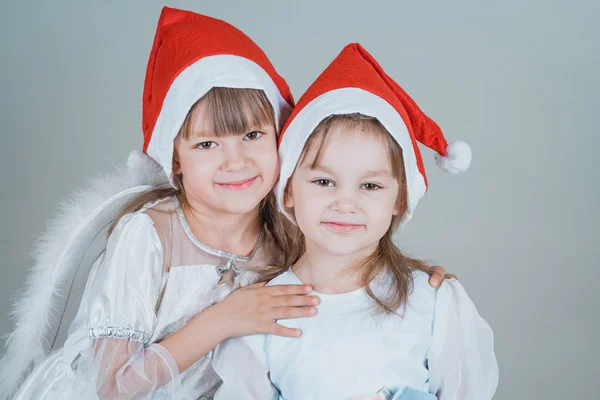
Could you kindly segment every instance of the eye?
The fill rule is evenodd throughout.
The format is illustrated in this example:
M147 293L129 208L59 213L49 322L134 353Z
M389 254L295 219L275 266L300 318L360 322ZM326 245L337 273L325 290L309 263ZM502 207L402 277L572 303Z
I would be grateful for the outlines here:
M319 186L329 187L333 187L334 186L333 182L327 179L317 179L312 182Z
M372 183L366 183L362 185L361 188L370 191L375 191L381 189L382 187L376 184Z
M205 141L207 142L202 142L196 145L196 148L204 150L209 150L207 149L213 148L217 146L217 143L216 143L212 141Z
M260 138L264 133L258 131L254 131L249 133L244 136L244 140L256 140Z

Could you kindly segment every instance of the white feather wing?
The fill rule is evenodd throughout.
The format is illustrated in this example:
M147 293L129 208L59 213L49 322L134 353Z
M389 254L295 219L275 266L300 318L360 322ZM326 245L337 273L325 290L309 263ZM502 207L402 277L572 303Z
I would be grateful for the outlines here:
M58 335L71 322L62 317L69 301L79 302L81 296L68 299L77 273L84 275L78 279L85 281L95 257L85 256L91 245L114 219L126 202L139 193L169 183L159 165L141 152L132 152L128 159L127 168L122 168L115 174L94 179L85 188L74 193L70 199L59 204L59 213L48 223L46 231L39 239L32 254L35 262L28 275L23 292L15 302L11 313L15 323L13 332L7 336L6 351L0 362L0 399L11 397L39 360L52 349Z

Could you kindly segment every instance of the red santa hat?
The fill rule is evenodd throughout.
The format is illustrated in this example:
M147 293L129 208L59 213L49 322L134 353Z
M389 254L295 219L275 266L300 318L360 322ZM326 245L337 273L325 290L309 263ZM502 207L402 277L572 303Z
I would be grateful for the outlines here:
M438 125L423 113L411 97L392 79L388 76L374 58L359 44L349 44L341 52L301 97L281 133L279 151L281 167L281 173L277 188L277 192L280 209L293 221L293 217L287 213L283 204L283 194L288 181L294 170L308 138L321 121L330 115L358 113L377 118L402 148L406 175L408 198L408 209L401 224L407 223L412 216L418 202L427 191L427 181L422 159L417 141L437 152L435 156L437 165L451 175L467 170L471 160L471 149L466 143L457 141L448 144Z
M161 165L173 186L177 187L172 175L173 140L177 135L187 114L193 105L213 87L246 88L263 90L274 109L276 128L278 132L289 115L293 106L293 99L286 81L279 76L264 52L244 33L226 22L206 16L187 11L164 7L160 17L148 63L143 92L143 126L144 140L143 151Z

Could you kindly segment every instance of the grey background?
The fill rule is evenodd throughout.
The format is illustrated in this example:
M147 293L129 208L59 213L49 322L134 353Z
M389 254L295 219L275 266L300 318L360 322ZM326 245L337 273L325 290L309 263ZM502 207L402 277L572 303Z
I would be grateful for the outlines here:
M369 1L171 1L168 5L192 10L227 20L246 32L263 47L280 73L287 78L296 99L345 44L358 40L444 129L448 137L469 141L475 154L471 169L464 176L450 177L435 168L430 150L423 150L431 188L399 240L412 254L435 261L457 275L494 331L501 376L496 399L537 399L596 398L600 389L597 364L600 350L596 336L600 326L597 296L600 224L597 208L600 191L600 170L595 163L600 141L598 116L600 5L597 1L506 0L502 2L460 1L447 2ZM2 4L0 14L0 167L2 171L0 317L0 335L13 329L7 313L31 263L27 253L55 209L54 204L97 173L114 171L114 163L123 163L129 150L141 148L141 95L144 71L162 1L21 1Z

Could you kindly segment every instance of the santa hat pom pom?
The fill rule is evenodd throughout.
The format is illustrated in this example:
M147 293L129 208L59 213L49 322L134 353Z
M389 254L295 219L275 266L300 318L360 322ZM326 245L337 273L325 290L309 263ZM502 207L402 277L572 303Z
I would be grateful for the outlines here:
M127 169L132 172L137 171L141 169L149 169L156 166L158 164L153 160L146 154L138 150L130 151L127 161Z
M449 144L446 150L447 155L443 156L439 154L435 154L435 158L437 166L444 171L452 175L461 173L467 170L470 164L472 157L471 148L467 143L460 141L454 141Z
M161 166L146 154L137 150L133 150L129 155L127 161L127 170L132 179L136 182L158 181L162 182L163 179L166 179L164 171Z

